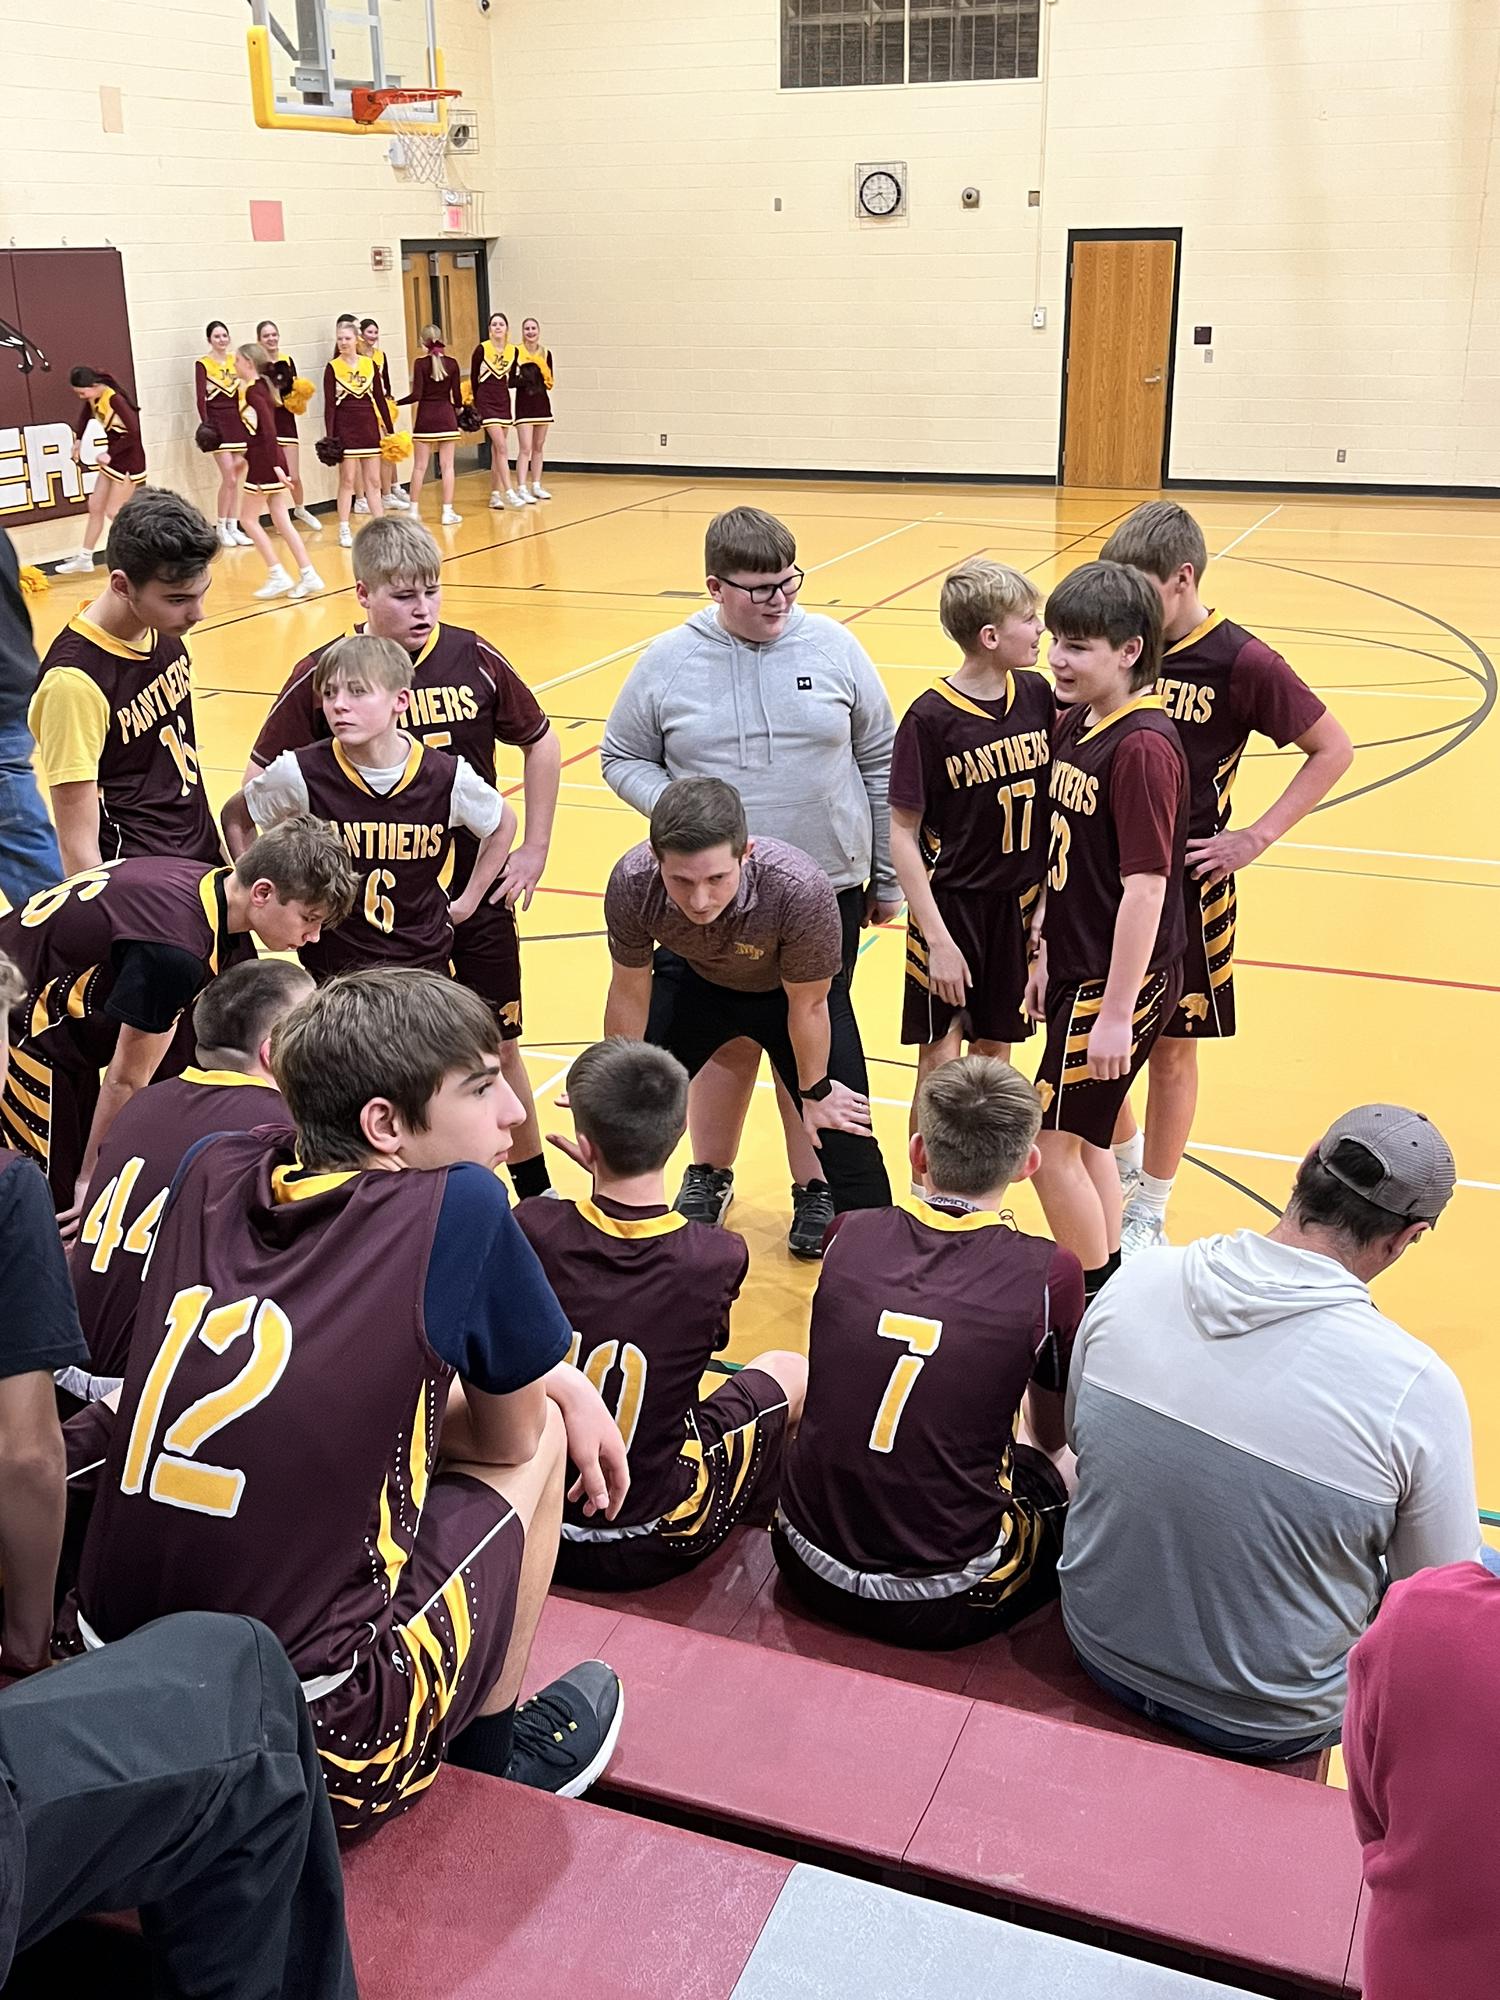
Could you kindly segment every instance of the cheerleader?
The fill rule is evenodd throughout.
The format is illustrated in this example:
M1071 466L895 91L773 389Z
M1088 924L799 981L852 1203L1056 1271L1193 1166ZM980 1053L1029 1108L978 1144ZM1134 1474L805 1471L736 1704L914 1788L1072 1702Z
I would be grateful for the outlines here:
M282 448L281 461L288 474L292 502L291 517L308 529L321 533L322 523L305 506L305 493L299 466L300 449L296 415L285 403L297 379L295 362L280 351L279 330L275 322L264 320L256 328L256 340L264 348L270 363L267 378L277 391L275 408L276 432Z
M239 489L244 478L247 441L239 403L239 379L230 350L230 333L225 323L215 320L205 328L209 350L195 365L196 400L200 423L219 439L213 451L219 471L217 506L217 529L221 546L249 545L249 539L236 524L240 510Z
M379 391L385 412L387 430L396 430L396 407L390 375L388 357L379 345L380 329L374 317L367 317L359 322L359 351L371 360L375 368ZM400 511L405 510L410 504L407 490L398 478L396 466L383 459L381 467L381 485L383 498L387 507ZM356 511L366 511L357 505Z
M434 323L423 328L420 336L425 352L415 363L410 394L401 402L413 405L414 469L410 487L410 506L416 512L432 451L436 447L440 467L442 502L441 526L460 525L462 517L454 510L454 449L462 433L456 419L462 406L462 377L457 362L447 357L441 328Z
M323 587L290 516L290 477L284 462L283 444L277 432L276 415L280 395L273 376L271 358L263 345L251 342L236 349L235 364L241 387L241 408L248 439L246 480L242 502L241 525L269 568L266 583L253 594L261 600L286 595L300 599ZM263 506L269 513L274 525L300 569L295 583L276 556L258 517Z
M492 491L489 504L497 510L507 503L519 509L525 503L512 480L508 450L508 435L512 424L510 374L514 353L509 338L508 318L502 311L490 315L487 338L475 348L469 365L473 408L481 418L491 450Z
M95 565L95 552L113 518L128 497L147 477L137 408L112 376L83 365L72 368L69 383L81 402L74 424L75 438L72 454L75 463L81 463L81 440L91 418L105 430L105 449L95 458L99 476L89 497L82 546L77 554L56 566L59 574L85 574Z
M357 329L352 324L339 326L336 354L324 371L325 428L327 436L343 447L337 501L340 546L353 546L349 518L357 488L366 500L368 511L379 517L384 511L380 487L381 439L387 429L384 406L380 401L374 364L370 358L360 354Z
M540 324L534 317L523 321L521 345L513 350L511 377L515 392L515 416L518 434L517 480L523 500L545 501L552 496L541 484L545 436L553 418L549 394L555 380L551 352L542 348Z

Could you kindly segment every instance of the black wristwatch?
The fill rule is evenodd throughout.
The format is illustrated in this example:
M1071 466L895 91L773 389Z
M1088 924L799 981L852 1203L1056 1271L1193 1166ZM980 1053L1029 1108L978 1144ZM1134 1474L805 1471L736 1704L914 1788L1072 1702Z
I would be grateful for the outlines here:
M830 1095L832 1087L832 1077L826 1074L821 1080L813 1085L805 1088L800 1088L800 1096L805 1100L822 1101Z

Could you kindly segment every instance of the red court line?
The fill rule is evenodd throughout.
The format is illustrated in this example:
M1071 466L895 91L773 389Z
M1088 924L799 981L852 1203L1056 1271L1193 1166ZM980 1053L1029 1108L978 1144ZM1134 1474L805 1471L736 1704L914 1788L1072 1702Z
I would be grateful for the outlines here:
M603 745L597 744L562 760L559 769L564 769L574 763L597 753ZM502 792L504 798L524 789L524 778L504 788ZM571 892L559 891L555 893L590 893L588 892Z
M846 626L872 611L888 604L940 575L945 575L958 565L947 561L931 572L902 586L871 604L863 607L839 621ZM985 544L960 561L971 561L983 554L990 545Z
M1500 992L1500 985L1494 985L1380 971L1237 958L1236 965L1257 969L1269 969L1308 974L1365 979L1393 983L1407 983L1446 989L1490 993ZM536 894L555 894L601 900L604 892L600 891L555 887L544 884L538 887ZM899 921L875 927L881 930L898 930L905 927Z

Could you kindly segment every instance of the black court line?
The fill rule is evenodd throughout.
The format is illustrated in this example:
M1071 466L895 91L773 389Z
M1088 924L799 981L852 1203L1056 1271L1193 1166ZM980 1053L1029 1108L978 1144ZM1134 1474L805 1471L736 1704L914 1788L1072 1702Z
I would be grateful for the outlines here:
M607 931L603 929L565 933L535 934L525 930L520 931L521 940L527 944L554 941L562 941L607 936Z
M1183 1155L1185 1164L1190 1164L1228 1185L1279 1220L1283 1211L1279 1207L1234 1177L1204 1160L1188 1152Z
M1376 871L1365 871L1308 864L1258 862L1252 865L1286 872L1340 876L1355 880L1400 882L1420 886L1446 886L1492 892L1500 891L1500 882L1458 881L1451 878L1436 878Z

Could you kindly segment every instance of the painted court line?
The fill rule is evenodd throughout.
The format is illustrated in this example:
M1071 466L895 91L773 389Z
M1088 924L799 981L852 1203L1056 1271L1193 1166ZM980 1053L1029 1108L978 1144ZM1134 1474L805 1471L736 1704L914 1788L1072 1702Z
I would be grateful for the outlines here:
M1280 513L1285 503L1279 503L1217 553L1213 560L1220 560L1246 540L1255 532Z
M1279 841L1276 846L1297 850L1362 856L1374 858L1394 858L1455 865L1500 867L1500 858L1467 856L1398 850L1373 849L1365 847Z

